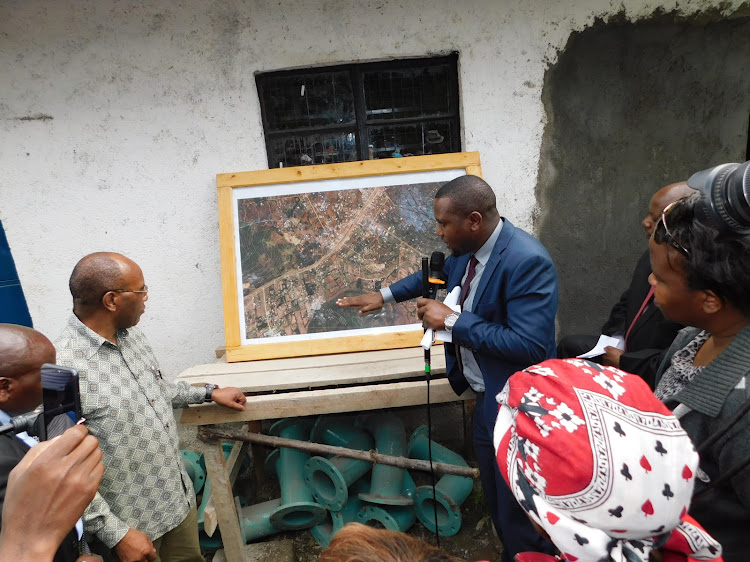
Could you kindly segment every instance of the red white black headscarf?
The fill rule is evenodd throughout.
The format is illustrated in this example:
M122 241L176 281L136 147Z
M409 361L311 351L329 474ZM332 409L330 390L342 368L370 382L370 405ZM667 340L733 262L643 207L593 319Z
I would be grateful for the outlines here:
M693 490L693 480L698 464L698 455L679 422L656 397L640 377L580 359L546 361L513 375L498 397L499 413L495 428L494 441L499 468L521 506L549 535L552 541L570 562L647 562L652 548L683 552L682 560L720 560L721 549L718 543L686 514Z

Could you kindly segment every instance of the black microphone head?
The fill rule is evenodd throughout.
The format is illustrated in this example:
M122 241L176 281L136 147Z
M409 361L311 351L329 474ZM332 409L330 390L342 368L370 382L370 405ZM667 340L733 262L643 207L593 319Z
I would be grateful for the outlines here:
M444 267L445 259L445 253L438 251L436 251L431 254L430 263L430 277L436 279L445 280L445 276L443 271Z
M430 262L430 270L433 272L442 272L444 267L445 259L445 254L439 251L435 251L431 253Z

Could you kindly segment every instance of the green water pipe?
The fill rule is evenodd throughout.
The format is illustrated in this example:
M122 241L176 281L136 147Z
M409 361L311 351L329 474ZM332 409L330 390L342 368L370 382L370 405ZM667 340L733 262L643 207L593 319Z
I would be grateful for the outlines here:
M396 531L405 532L413 525L416 520L416 515L414 505L408 505L403 506L395 505L376 505L365 502L357 514L357 521L364 524L372 526L381 526L389 530ZM414 498L415 494L415 485L413 480L408 472L404 470L404 486L402 490L402 496L409 498Z
M387 413L379 413L375 414L363 414L356 417L355 427L364 428L374 437L377 453L396 456L405 456L406 446L406 435L403 423L397 416ZM366 502L382 505L404 506L413 505L414 499L403 495L405 469L377 463L372 469L371 486L369 493L358 494L360 498Z
M347 501L349 486L367 473L372 467L372 463L367 461L351 459L337 456L329 459L319 456L314 456L306 462L304 470L305 482L316 501L331 511L340 511ZM373 441L365 431L355 428L341 418L320 417L313 428L311 435L313 441L335 446L340 446L352 449L369 450L373 447Z
M357 521L357 514L363 506L363 502L359 499L358 494L369 491L370 483L368 477L364 477L353 483L349 490L348 499L340 511L329 511L325 520L311 529L311 534L316 541L322 548L326 548L330 543L334 535L347 523Z
M416 491L416 515L420 522L430 531L439 532L441 536L453 536L460 530L462 519L460 507L472 491L473 487L473 478L450 475L443 475L434 487L435 495L433 500L433 486L420 486ZM409 457L424 460L429 459L429 441L427 436L428 430L427 426L422 425L415 430L409 440L407 451ZM431 445L433 461L462 466L468 466L465 460L458 454L432 440ZM437 531L435 523L435 507L437 511Z
M280 484L281 492L281 505L275 512L270 515L270 520L273 525L281 530L291 530L308 528L321 522L325 517L326 512L324 507L314 502L311 494L304 481L304 466L310 456L308 453L286 447L273 451L265 463L274 468ZM269 434L295 440L308 440L312 426L312 421L307 418L287 418L277 422L269 429ZM276 458L271 461L271 455Z
M203 488L206 481L206 475L205 470L200 464L201 455L191 450L181 450L181 457L187 473L193 484L195 493L198 494Z

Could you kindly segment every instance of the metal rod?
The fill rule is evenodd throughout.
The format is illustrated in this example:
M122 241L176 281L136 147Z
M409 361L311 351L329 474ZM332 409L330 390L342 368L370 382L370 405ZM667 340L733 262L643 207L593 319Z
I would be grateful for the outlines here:
M225 430L213 427L200 427L198 435L202 441L211 442L219 439L234 440L265 445L272 447L289 447L313 453L334 455L404 468L426 471L430 472L430 465L429 461L380 454L373 450L367 451L349 449L347 448L254 433L243 433ZM438 462L432 462L433 466L436 472L479 479L479 470L475 468L455 465Z

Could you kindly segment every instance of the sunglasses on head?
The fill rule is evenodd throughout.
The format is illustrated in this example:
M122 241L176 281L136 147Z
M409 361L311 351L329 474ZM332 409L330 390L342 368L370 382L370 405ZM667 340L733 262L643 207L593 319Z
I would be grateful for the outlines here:
M654 241L659 244L665 243L665 242L674 248L688 260L690 257L690 251L677 241L668 228L666 219L668 214L674 207L677 201L675 201L666 206L662 212L661 216L656 225L654 232Z

